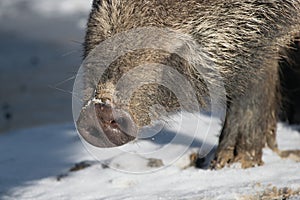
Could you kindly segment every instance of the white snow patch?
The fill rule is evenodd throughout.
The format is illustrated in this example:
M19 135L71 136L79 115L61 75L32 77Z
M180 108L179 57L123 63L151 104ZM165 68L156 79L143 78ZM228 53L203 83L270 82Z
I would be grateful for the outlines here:
M6 200L19 199L35 199L39 200L64 199L109 199L113 200L122 199L221 199L238 199L245 195L255 194L273 186L300 189L300 164L288 159L281 159L269 149L265 149L263 158L265 162L264 166L249 169L227 168L217 171L205 170L190 168L184 169L175 164L152 173L138 174L126 173L103 167L99 162L95 162L91 167L75 172L67 172L76 163L82 161L94 162L92 157L87 154L77 135L73 125L58 125L38 128L0 135L0 199ZM279 124L278 134L279 146L283 149L295 149L300 147L300 133L282 124ZM113 157L110 164L128 167L133 166L142 168L147 166L147 160L142 156ZM62 174L68 174L58 182L56 177ZM186 129L192 124L185 124ZM186 158L180 162L188 162Z

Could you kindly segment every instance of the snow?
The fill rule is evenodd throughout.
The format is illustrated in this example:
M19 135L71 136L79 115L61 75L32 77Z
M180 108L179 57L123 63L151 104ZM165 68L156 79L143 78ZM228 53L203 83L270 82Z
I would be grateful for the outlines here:
M41 127L37 128L8 133L0 136L0 199L6 200L17 199L111 199L212 199L241 199L248 195L256 195L270 188L276 187L281 188L287 187L296 190L300 189L300 164L290 159L282 159L269 149L264 149L263 159L266 165L249 169L241 169L237 166L230 167L215 171L208 169L197 169L193 167L188 167L189 161L188 157L190 153L195 151L196 145L191 145L185 155L174 163L168 166L149 168L146 156L139 154L124 154L114 155L102 162L96 161L94 152L88 152L78 136L73 124L66 124ZM294 128L279 124L278 133L279 145L280 149L297 149L300 145L300 134ZM68 172L74 165L83 161L92 166L79 171ZM200 116L203 128L208 128L210 119L206 116ZM170 126L168 131L173 131L179 134L186 134L176 130L176 115L174 124ZM184 125L182 130L187 130L196 120L189 116L192 120ZM213 132L218 131L220 127L210 126ZM175 150L180 144L170 143ZM107 163L111 168L104 167L103 162ZM106 151L103 149L98 149L98 153ZM165 145L154 141L155 145ZM137 170L145 170L138 173L133 172ZM164 164L166 158L161 158ZM212 140L207 142L210 144Z

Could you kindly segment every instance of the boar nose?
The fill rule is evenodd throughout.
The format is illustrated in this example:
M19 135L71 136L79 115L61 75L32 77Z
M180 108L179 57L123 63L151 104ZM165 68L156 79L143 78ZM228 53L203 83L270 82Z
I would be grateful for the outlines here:
M115 109L109 104L97 103L99 104L95 104L96 115L98 119L100 125L103 131L106 136L110 141L111 142L116 145L119 146L123 145L135 139L137 135L137 132L136 127L130 115L124 111L123 111L119 109Z
M112 107L110 105L102 104L95 104L95 106L97 114L98 119L99 119L103 125L110 126L111 128L115 128L115 129L119 128L117 121L118 116L114 116L113 113Z

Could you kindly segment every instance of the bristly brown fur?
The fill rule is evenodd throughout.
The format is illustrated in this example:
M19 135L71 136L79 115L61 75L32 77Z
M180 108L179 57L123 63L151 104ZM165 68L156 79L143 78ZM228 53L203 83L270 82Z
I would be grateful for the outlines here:
M278 90L279 81L278 76L278 61L292 42L300 34L300 0L181 0L94 0L93 7L89 20L84 45L84 58L88 55L98 44L119 33L141 27L149 27L168 28L189 35L202 47L202 51L210 58L224 79L228 100L228 109L215 161L215 166L220 167L238 161L242 163L243 167L248 167L262 163L261 159L262 149L266 141L273 150L278 151L275 140L275 136L278 104L280 97ZM207 93L204 82L200 76L194 73L193 67L176 57L165 52L151 51L128 53L128 54L113 63L113 68L102 77L99 88L104 88L106 83L115 83L122 75L139 63L156 62L164 64L170 64L182 74L187 77L196 89L198 101L203 106L203 98ZM178 107L179 103L171 92L166 88L153 85L146 85L133 95L128 109L138 125L143 126L149 124L148 108L155 104L159 103L169 110ZM170 101L165 101L167 94ZM137 53L141 56L133 56Z

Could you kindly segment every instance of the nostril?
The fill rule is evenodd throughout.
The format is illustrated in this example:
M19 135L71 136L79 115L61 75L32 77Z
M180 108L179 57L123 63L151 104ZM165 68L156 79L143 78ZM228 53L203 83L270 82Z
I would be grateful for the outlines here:
M108 104L98 103L99 104L94 104L95 106L95 112L97 119L98 117L98 122L103 132L110 141L114 144L118 146L125 144L133 140L137 137L137 130L135 125L131 117L128 113L123 110L117 109Z
M109 126L114 129L119 129L123 127L124 125L125 119L122 118L124 117L120 117L118 113L116 113L110 105L104 104L96 104L96 110L98 118L104 126Z
M110 126L113 128L119 128L118 124L115 120L111 120L110 122Z
M113 116L111 115L113 115L111 106L104 104L95 104L96 112L97 115L100 121L104 123L109 123L110 125L110 123L115 120L113 120Z

